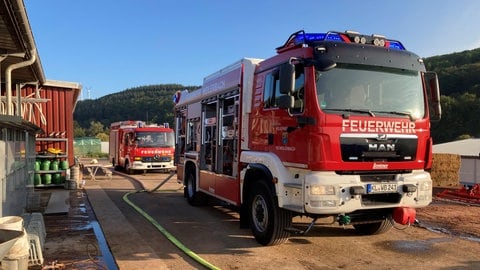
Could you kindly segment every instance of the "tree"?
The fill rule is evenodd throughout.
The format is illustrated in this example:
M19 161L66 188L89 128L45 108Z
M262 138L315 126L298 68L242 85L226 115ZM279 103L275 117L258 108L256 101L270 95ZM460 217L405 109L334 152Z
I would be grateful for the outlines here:
M81 127L77 121L74 121L73 123L74 133L74 137L85 137L86 135L86 133L85 129Z
M104 142L109 141L109 135L107 133L101 132L100 134L99 132L96 136L96 138L97 138Z
M459 136L458 135L457 140L463 140L472 138L473 137L467 134L464 134Z
M87 131L87 136L95 137L97 134L105 132L104 131L104 126L101 122L95 121L91 121L90 124L90 126Z

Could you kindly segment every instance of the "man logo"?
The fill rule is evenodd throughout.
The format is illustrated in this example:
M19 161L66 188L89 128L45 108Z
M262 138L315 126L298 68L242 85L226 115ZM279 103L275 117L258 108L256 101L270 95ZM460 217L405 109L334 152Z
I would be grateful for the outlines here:
M395 146L395 144L369 144L368 147L368 151L373 152L394 152L396 151Z
M386 141L387 139L387 134L377 134L377 140L380 141Z

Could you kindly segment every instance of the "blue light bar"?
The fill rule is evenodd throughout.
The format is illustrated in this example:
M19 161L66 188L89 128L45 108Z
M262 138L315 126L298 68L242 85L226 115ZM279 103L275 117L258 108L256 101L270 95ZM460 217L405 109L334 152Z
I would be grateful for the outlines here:
M402 43L398 41L390 40L389 41L389 48L393 49L402 50L406 50Z
M296 32L293 41L295 45L304 44L308 44L317 41L325 41L344 42L361 43L359 44L373 45L380 46L375 43L380 39L376 36L369 36L361 35L357 33L352 33L348 32L344 33L337 32L319 33L312 33ZM406 50L402 43L396 40L391 40L383 38L379 38L384 42L385 46L381 45L379 45L391 49L400 50Z
M301 44L306 42L321 41L327 40L332 41L343 41L340 35L336 33L307 33L303 34L298 34L295 38L295 44Z

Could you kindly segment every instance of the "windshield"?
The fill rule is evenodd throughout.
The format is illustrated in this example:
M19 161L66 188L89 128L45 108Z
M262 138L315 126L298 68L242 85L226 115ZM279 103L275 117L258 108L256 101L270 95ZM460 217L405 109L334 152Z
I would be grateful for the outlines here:
M172 132L137 132L136 135L136 139L139 146L142 147L150 148L157 147L173 147L174 145L174 133Z
M345 112L360 113L365 113L372 116L381 115L394 115L400 117L409 117L412 119L418 119L424 117L425 111L423 99L423 91L421 77L419 72L403 70L340 64L335 68L325 72L316 72L316 84L318 101L320 105L321 109L329 113L341 113Z

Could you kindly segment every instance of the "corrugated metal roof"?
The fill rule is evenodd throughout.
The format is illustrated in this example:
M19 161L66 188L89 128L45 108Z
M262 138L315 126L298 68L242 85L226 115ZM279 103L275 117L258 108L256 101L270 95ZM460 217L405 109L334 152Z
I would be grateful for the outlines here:
M11 65L17 63L22 62L32 57L31 50L36 50L36 47L32 32L26 12L24 4L22 0L4 0L0 2L0 55L2 58L6 56L1 62L0 69L1 75L5 74L5 70ZM15 76L12 77L13 83L38 82L41 84L45 82L45 77L39 56L37 51L37 58L35 64L15 70Z
M467 139L445 143L433 145L433 153L442 153L455 154L463 156L469 156L480 157L480 139Z

